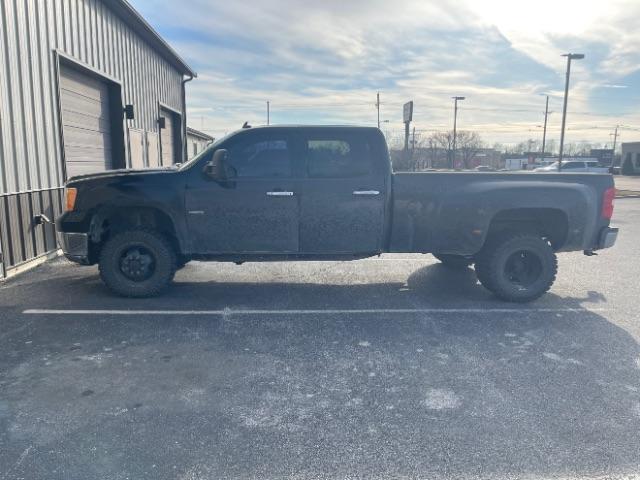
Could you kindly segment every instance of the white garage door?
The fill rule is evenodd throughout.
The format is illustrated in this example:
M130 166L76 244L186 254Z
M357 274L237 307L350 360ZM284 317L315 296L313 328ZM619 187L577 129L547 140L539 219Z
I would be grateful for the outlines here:
M161 147L161 161L163 166L173 165L175 162L175 147L174 136L178 127L175 123L175 115L162 109L161 111L161 117L165 119L165 128L160 129Z
M103 171L113 167L112 152L111 125L109 115L109 96L107 84L95 78L68 67L61 65L60 78L60 88L66 170L68 178L78 175Z

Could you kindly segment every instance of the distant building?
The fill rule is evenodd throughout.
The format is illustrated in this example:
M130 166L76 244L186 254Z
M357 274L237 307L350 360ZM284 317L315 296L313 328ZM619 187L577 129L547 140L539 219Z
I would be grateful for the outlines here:
M590 149L590 157L598 159L599 164L605 166L609 166L613 165L614 155L614 149Z
M640 174L640 142L627 142L621 144L622 153L621 158L621 165L624 170L625 163L629 162L633 170L633 174Z
M203 150L207 146L214 141L214 138L204 133L192 128L187 127L187 159L190 159L194 157Z

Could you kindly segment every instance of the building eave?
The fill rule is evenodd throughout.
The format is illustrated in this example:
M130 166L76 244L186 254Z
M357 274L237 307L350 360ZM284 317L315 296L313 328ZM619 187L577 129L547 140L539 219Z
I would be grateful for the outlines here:
M197 130L190 127L187 127L187 134L201 138L205 140L211 141L215 140L213 139L215 138L207 134Z
M159 34L133 7L127 0L102 0L108 6L126 23L139 35L150 44L166 59L184 75L195 77L198 75L186 62Z

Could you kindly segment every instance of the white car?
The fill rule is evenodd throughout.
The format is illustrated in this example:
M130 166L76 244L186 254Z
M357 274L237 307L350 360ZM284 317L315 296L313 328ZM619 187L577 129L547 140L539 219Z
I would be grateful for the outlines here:
M586 161L570 160L562 162L562 167L560 172L569 173L609 173L609 167L600 166L597 161ZM558 172L558 162L555 162L550 165L534 169L534 172L544 172L551 173Z

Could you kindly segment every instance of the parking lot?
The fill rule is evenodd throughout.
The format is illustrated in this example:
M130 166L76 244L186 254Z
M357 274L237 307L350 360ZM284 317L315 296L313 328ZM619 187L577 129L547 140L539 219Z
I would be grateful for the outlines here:
M96 267L79 267L59 259L0 285L0 479L35 479L404 478L629 478L640 473L640 336L638 301L640 297L640 199L619 199L614 224L622 228L617 247L590 259L580 254L561 254L559 277L550 294L527 306L498 302L477 283L473 270L451 272L427 255L391 255L354 262L235 264L193 263L178 273L174 287L161 298L140 300L113 297L99 280Z

